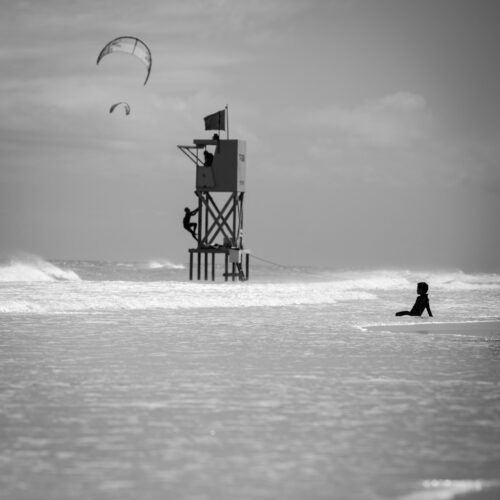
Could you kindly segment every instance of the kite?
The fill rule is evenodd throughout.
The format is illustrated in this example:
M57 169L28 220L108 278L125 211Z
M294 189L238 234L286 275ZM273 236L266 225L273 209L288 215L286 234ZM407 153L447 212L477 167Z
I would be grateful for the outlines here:
M115 109L118 106L122 104L125 110L125 114L128 115L130 114L130 107L128 103L124 102L119 102L114 104L110 107L110 108L109 112L112 113Z
M147 45L143 41L136 37L128 36L121 36L107 43L101 51L97 59L97 65L104 56L116 52L124 52L138 57L147 67L147 74L144 83L145 86L149 78L152 66L152 57L151 52Z

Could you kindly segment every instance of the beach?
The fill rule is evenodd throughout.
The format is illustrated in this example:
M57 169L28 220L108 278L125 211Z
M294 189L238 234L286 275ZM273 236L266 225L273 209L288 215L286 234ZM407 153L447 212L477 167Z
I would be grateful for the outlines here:
M186 269L167 261L142 263L54 262L36 261L4 264L0 271L1 371L0 488L5 499L159 498L186 499L391 499L494 498L500 486L500 396L498 374L500 355L500 324L498 314L500 276L454 272L366 271L334 271L323 269L256 267L253 282L188 282ZM426 278L434 318L395 318L394 312L414 302L416 281Z

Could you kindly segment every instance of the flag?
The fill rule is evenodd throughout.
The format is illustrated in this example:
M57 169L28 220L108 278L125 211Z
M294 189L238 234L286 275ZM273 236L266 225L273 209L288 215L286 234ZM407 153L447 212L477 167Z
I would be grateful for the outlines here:
M205 130L225 130L225 110L221 110L205 117L204 118L205 126Z

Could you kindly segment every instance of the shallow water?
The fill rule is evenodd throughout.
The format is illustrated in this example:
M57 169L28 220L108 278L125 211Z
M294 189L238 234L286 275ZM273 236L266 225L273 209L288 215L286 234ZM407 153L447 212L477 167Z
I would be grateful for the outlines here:
M311 280L220 285L159 281L127 281L97 280L4 283L0 288L0 307L34 307L37 312L3 312L0 317L0 468L0 490L7 499L159 498L186 499L361 499L414 498L453 498L452 491L474 491L478 484L498 486L500 465L500 331L484 336L363 332L358 325L395 320L391 314L404 299L414 300L414 291L403 292L400 285L347 285L331 280L311 286ZM437 320L451 320L452 304L463 303L459 318L494 318L500 294L494 287L477 287L473 290L436 288L431 301ZM241 301L247 297L258 305L231 307L230 300ZM264 305L278 293L281 305ZM179 303L161 306L161 296ZM201 307L200 293L211 306ZM436 478L450 482L431 484ZM324 294L324 304L314 297Z

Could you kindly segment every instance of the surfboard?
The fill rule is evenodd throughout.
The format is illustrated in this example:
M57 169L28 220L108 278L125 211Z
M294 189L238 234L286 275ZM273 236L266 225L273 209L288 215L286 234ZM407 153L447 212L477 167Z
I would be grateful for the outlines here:
M361 326L362 331L373 332L402 333L431 334L443 334L471 336L492 337L500 336L500 321L471 321L467 322L419 322L377 325L371 325Z

